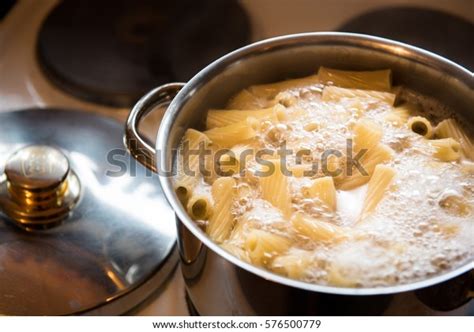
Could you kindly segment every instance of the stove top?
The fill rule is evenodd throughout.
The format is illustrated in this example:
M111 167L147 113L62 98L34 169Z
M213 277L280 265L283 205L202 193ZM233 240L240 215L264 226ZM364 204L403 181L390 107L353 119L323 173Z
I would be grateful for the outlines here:
M474 44L474 24L463 18L443 11L425 8L409 7L402 6L400 7L392 7L377 9L364 13L349 20L338 28L339 31L362 33L378 36L403 42L426 49L443 56L471 70L474 70L474 60L472 48Z
M245 10L234 0L225 1L213 0L200 1L184 0L168 2L148 0L130 1L125 0L79 1L60 2L48 15L42 24L38 34L37 51L39 64L44 73L57 87L77 97L98 103L114 106L132 106L141 96L154 87L168 82L187 81L206 65L221 56L250 42L250 23Z
M467 48L472 45L472 31L465 35L460 30L471 31L474 20L472 0L348 0L329 1L321 0L252 0L226 1L226 6L221 5L221 1L203 1L195 8L196 1L180 1L178 5L160 3L160 7L155 7L158 2L141 0L133 10L124 12L125 1L115 1L112 7L109 1L67 1L62 4L57 0L20 0L1 18L6 9L0 8L0 50L0 112L31 107L65 107L103 114L123 122L128 114L130 106L143 91L168 80L186 80L213 59L246 43L284 34L313 31L353 31L370 33L409 42L442 54L472 69L472 59ZM190 315L185 298L184 282L178 267L169 280L146 301L129 313L140 315ZM157 112L144 120L142 131L153 140L162 114ZM101 6L109 3L109 8L96 9L95 14L89 15L87 6ZM70 21L61 17L61 11L73 11ZM111 62L98 61L101 53ZM94 33L99 26L107 28L99 34ZM81 19L88 23L81 26Z

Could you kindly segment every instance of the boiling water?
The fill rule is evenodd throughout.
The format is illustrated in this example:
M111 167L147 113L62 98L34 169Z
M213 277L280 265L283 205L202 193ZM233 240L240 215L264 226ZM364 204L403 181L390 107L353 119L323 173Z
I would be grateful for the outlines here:
M351 127L361 117L368 118L382 126L384 135L381 142L391 147L396 153L388 164L396 170L395 180L374 212L360 222L359 218L367 189L365 185L350 191L337 191L337 212L329 212L321 207L321 203L303 196L301 191L311 183L311 178L290 177L293 211L302 211L315 218L343 227L351 234L348 240L335 243L328 243L312 241L298 233L276 208L260 198L258 182L253 175L260 165L249 160L245 176L234 176L239 184L237 188L246 187L244 198L236 201L233 213L237 219L234 234L225 242L237 248L243 248L247 231L257 228L291 239L291 247L287 253L301 258L304 270L298 278L307 282L357 287L374 287L409 283L444 273L474 260L474 168L472 162L465 160L457 162L441 162L433 158L433 149L424 138L412 132L406 126L396 127L383 120L392 107L381 102L346 99L339 103L321 102L320 86L286 92L291 97L296 97L296 101L285 109L288 115L279 127L269 124L260 131L258 136L252 143L254 147L274 149L284 142L290 150L308 149L312 154L306 158L311 161L319 158L322 152L331 149L339 150L345 153L348 139L352 136ZM419 96L408 90L402 90L399 96L419 105L421 115L428 117L434 125L441 120L453 116L450 112L430 98ZM280 271L278 263L265 266L271 270ZM303 126L311 122L317 130L305 130ZM294 157L290 156L287 164L295 163ZM208 188L208 184L202 182L201 187ZM338 280L334 283L334 274ZM272 258L273 253L267 253Z

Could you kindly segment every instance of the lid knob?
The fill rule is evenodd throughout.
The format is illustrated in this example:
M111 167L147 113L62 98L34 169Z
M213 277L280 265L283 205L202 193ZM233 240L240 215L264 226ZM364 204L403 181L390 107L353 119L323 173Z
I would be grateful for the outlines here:
M5 213L14 221L28 228L48 228L57 224L67 216L79 198L80 186L78 178L71 169L67 157L58 149L43 145L32 145L15 152L8 160L5 166L5 179L0 188L0 205Z
M69 162L62 152L55 148L47 146L36 145L23 148L12 155L7 162L5 169L5 174L11 185L25 190L38 191L46 190L60 186L65 181L70 169Z

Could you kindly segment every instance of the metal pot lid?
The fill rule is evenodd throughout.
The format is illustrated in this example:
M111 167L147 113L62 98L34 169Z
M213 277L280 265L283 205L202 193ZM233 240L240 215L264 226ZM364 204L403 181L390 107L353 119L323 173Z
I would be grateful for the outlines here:
M121 314L136 306L159 287L176 265L177 257L175 246L176 233L174 213L165 200L156 175L147 170L128 155L122 146L123 125L113 120L89 113L56 109L31 109L0 114L0 315L61 315L85 313L94 314Z

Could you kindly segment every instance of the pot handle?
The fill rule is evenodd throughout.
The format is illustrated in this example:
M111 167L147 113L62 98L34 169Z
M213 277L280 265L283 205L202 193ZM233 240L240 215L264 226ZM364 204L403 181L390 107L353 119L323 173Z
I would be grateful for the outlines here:
M132 109L127 119L126 124L124 138L124 143L131 156L134 158L146 167L156 173L158 172L156 153L156 150L138 133L138 126L142 118L148 114L153 110L164 104L169 104L177 94L183 87L186 83L171 83L162 85L150 91L138 101Z

